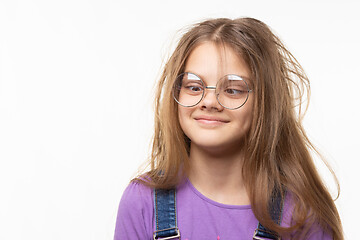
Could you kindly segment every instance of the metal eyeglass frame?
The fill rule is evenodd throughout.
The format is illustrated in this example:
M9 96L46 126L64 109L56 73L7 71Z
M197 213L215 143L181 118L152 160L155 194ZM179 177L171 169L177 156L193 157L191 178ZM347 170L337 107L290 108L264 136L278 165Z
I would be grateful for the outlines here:
M172 89L172 94L175 101L180 105L184 107L193 107L199 104L203 99L205 95L205 89L211 89L215 90L215 94L219 81L228 76L236 76L236 77L241 79L246 84L248 91L247 96L243 104L242 103L239 107L231 108L225 106L221 103L220 102L218 98L219 97L219 93L216 94L216 98L218 103L223 107L230 110L234 110L238 109L244 105L247 101L249 97L249 94L254 90L250 89L250 88L246 80L246 79L250 80L248 78L244 77L234 74L229 74L225 75L219 79L216 85L217 86L206 86L203 80L197 75L193 73L189 72L185 72L180 74L175 78L177 79L181 76L186 74L190 74L195 76L199 79L201 83L204 88L204 90L202 93L202 95L199 101L195 104L188 106L182 104L176 99L175 94L174 87L175 89L175 81L173 86Z

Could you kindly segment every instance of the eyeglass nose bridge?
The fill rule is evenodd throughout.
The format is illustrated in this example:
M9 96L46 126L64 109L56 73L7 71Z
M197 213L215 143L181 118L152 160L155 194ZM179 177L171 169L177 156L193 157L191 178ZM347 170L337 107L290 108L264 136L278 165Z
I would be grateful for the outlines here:
M204 86L205 89L211 89L215 91L215 95L218 102L218 95L220 94L216 93L216 91L217 87L215 86ZM201 101L203 100L206 94L206 91L204 91L203 94Z
M205 89L211 89L215 91L215 94L216 100L220 105L224 107L220 102L218 98L218 95L220 94L216 93L216 91L217 87L215 86L204 86ZM204 100L206 93L206 91L204 91L201 99L198 103L198 104Z
M216 90L216 86L205 86L206 89L211 89Z

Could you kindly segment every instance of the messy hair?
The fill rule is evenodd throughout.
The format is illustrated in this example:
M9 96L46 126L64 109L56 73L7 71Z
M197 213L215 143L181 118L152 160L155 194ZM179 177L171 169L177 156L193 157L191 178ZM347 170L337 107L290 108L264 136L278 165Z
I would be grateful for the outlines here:
M161 77L158 82L155 103L155 128L150 159L150 171L146 173L146 182L142 175L135 179L149 186L159 188L170 188L175 187L186 177L190 167L189 162L190 140L184 133L180 126L178 116L178 105L172 97L172 87L176 77L184 71L186 62L190 54L196 47L205 42L212 42L219 46L228 46L245 61L250 69L254 95L254 102L252 122L247 137L244 160L242 171L242 178L247 189L254 214L264 226L284 236L290 233L298 239L304 239L308 233L311 226L315 224L320 226L337 240L342 240L343 236L340 218L333 200L317 171L311 155L311 151L317 152L307 136L302 125L303 108L304 102L306 111L310 90L309 81L303 69L295 58L267 25L260 21L252 18L245 18L231 19L221 18L207 20L192 26L180 39L176 48L164 66ZM274 191L285 188L290 194L293 206L292 225L288 228L281 227L272 221L269 213L268 204Z

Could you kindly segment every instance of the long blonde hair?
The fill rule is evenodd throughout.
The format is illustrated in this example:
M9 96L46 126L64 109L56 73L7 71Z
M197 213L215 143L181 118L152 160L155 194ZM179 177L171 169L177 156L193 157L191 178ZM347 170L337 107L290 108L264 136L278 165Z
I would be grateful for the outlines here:
M309 97L309 81L301 66L276 35L261 21L251 18L227 19L222 18L209 20L196 24L182 36L176 48L164 67L161 77L158 83L155 102L155 129L150 160L150 171L146 173L146 178L140 176L134 181L140 181L149 186L159 188L169 188L176 187L186 176L189 170L189 159L190 139L185 135L180 126L177 112L179 107L172 96L172 86L176 77L183 72L186 61L192 50L205 41L211 41L219 45L224 44L230 47L245 60L251 71L255 98L252 122L247 138L246 147L246 155L242 171L254 214L263 225L283 235L291 233L298 239L303 239L313 224L317 224L332 235L335 240L342 240L343 236L340 218L333 200L315 168L310 152L316 150L306 135L301 122L302 112L301 108L305 93ZM282 228L271 220L269 213L268 204L275 189L285 189L290 193L294 207L292 219L293 225L289 228Z

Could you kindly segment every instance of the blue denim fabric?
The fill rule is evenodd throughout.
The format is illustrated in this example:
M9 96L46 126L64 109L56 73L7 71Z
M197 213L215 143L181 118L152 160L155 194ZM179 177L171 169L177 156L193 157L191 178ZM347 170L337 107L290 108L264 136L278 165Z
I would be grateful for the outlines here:
M177 236L178 234L177 222L176 213L176 193L175 189L166 190L162 189L154 189L154 205L156 221L156 232L153 233L156 240L159 237L164 237Z
M283 209L284 199L283 199L280 191L276 191L273 195L271 202L269 203L270 207L270 214L272 219L275 223L280 224L282 219L282 215ZM254 235L254 236L263 239L261 238L272 239L280 239L279 235L275 232L268 230L262 225L259 223ZM285 195L285 190L283 194Z

